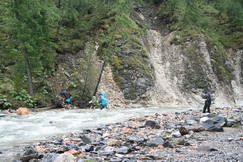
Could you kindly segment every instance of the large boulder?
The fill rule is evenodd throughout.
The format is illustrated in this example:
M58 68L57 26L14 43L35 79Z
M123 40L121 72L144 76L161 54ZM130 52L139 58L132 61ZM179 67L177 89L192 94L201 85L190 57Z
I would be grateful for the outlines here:
M219 115L217 116L216 116L212 118L210 118L202 123L202 126L208 131L214 131L219 132L223 131L223 128L222 128L226 123L226 119L223 117Z
M18 108L16 112L18 116L19 115L29 115L30 114L30 110L27 108L21 107L19 108Z

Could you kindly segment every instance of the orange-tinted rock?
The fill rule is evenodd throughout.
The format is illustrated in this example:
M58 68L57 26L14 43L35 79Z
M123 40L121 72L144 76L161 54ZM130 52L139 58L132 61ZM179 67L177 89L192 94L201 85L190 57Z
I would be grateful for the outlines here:
M80 152L72 149L72 150L67 151L64 153L68 153L74 155L81 153Z
M17 109L16 113L19 115L29 115L30 114L30 110L27 108L25 108L21 107Z
M162 145L158 145L157 148L162 149L165 147Z
M34 149L38 152L47 152L51 150L49 148L45 148L38 146Z
M82 140L79 138L76 139L72 139L72 141L79 142Z
M141 125L137 123L129 123L129 126L135 127L139 127Z
M121 133L132 133L134 131L132 129L128 128L123 128L122 130L121 128Z

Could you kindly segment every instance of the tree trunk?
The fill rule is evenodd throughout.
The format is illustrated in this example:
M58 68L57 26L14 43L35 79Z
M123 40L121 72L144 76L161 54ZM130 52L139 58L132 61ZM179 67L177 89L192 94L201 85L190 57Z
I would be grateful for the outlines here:
M34 88L33 84L32 75L30 67L29 59L27 57L26 60L26 67L28 79L29 85L29 94L31 97L34 93Z
M100 74L96 85L95 90L93 94L93 96L95 96L97 92L99 85L99 84L101 80L102 74L105 67L106 62L104 61Z

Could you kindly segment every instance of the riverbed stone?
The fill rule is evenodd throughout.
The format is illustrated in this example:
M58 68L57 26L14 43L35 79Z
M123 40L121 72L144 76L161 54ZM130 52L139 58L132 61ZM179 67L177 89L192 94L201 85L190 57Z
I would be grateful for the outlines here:
M153 120L150 120L146 121L146 122L144 126L147 127L149 127L153 129L160 129L161 126L160 125L157 121Z
M177 138L181 137L182 136L180 132L178 131L176 131L172 133L171 136Z
M214 117L204 120L212 124L210 125L207 130L198 123L184 126L190 133L180 138L173 138L172 135L175 131L179 132L180 128L187 119L192 119L197 116L198 120L202 115L201 111L188 111L175 115L175 113L169 113L165 115L159 114L150 116L140 117L142 120L137 120L131 119L122 123L115 123L106 125L99 129L100 133L96 133L97 129L92 129L75 134L70 134L63 137L64 141L61 145L56 145L51 142L42 142L38 143L38 147L43 147L51 149L55 148L57 151L59 148L60 153L66 149L74 148L78 148L77 160L87 160L92 159L95 161L134 161L150 161L154 160L159 161L198 161L196 160L205 161L212 161L216 159L220 161L239 161L241 160L240 156L242 152L239 145L242 140L240 137L242 131L235 134L230 132L237 132L238 128L225 128L228 130L219 134L212 131L222 131L223 127L216 127L221 125L221 119L226 117L226 115L216 115L224 113L227 114L227 118L235 120L238 122L242 120L236 112L232 111L229 113L220 109L215 110L211 109L215 113ZM171 129L161 127L160 129L149 129L145 127L137 127L137 125L144 125L148 120L153 120L159 123L165 123L164 126L168 123L172 123L175 127ZM84 134L93 138L94 141L88 144L84 143L82 137ZM208 143L210 147L206 149L200 148L200 147ZM93 147L95 148L86 152L84 148ZM132 131L120 132L123 130L131 129ZM222 155L221 150L228 153ZM229 146L236 149L229 149L228 144ZM40 155L38 159L44 159ZM72 140L81 138L82 140ZM228 136L225 139L224 135ZM38 158L31 158L34 160ZM175 146L177 149L173 149Z
M165 126L166 129L173 129L177 126L173 123L167 123Z
M110 139L107 141L107 145L110 146L120 146L122 143L122 141L114 139Z
M28 147L27 149L26 147L26 150L22 156L21 156L20 160L24 162L27 162L32 159L37 158L38 158L39 155L37 151L32 147Z
M52 162L76 162L76 158L71 154L69 153L65 153L60 155Z
M164 147L174 148L175 147L174 144L170 143L170 141L165 141L163 144Z
M91 142L95 140L89 136L85 134L81 137L84 143L87 144L91 143Z
M56 160L59 155L59 154L52 153L48 153L43 156L45 157L43 157L41 162L51 162L55 161L55 158Z
M152 139L148 141L147 141L146 145L150 147L157 147L159 145L163 145L164 144L164 140L162 138L158 137L153 139Z
M235 121L237 120L231 119L226 119L226 125L227 127L231 127L238 122Z
M127 147L121 147L123 148L119 148L115 150L116 153L121 154L126 154L130 152L131 150Z
M85 147L84 145L84 150L87 152L94 151L94 146L90 145L86 145Z

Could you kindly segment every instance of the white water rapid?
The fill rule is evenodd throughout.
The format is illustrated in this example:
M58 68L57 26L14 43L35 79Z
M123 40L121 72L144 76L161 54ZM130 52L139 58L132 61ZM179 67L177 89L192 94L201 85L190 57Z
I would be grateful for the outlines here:
M42 112L34 112L30 115L18 116L14 114L9 115L5 117L0 118L0 152L3 148L12 147L18 145L26 144L30 144L37 141L45 140L52 137L69 133L74 133L86 128L92 128L101 126L101 125L118 122L121 122L134 116L139 116L152 115L156 113L163 113L171 111L176 111L187 110L190 108L136 108L130 109L122 109L98 110L100 109L92 110L88 109L86 110L82 109L76 110L67 110L63 111L59 110L55 110Z

